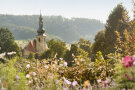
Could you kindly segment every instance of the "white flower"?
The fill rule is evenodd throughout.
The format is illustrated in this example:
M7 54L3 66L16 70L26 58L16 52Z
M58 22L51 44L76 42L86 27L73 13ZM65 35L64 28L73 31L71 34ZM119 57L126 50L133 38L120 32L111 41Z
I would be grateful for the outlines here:
M56 78L56 84L60 83L59 82L58 78L57 80Z
M25 67L30 68L30 64L26 64L28 65Z
M63 60L63 58L59 58L59 60Z
M78 84L77 81L73 81L72 83L73 87L77 85Z
M28 74L27 73L26 78L30 78L30 75Z
M25 61L27 63L31 63L29 61Z
M135 61L134 60L133 65L135 65Z
M134 54L132 58L133 60L134 62L135 60L135 56Z
M62 65L67 66L67 62L63 62L65 63Z
M17 74L15 78L17 79L15 80L17 80L21 79L20 78Z
M63 64L58 64L61 66L63 66Z
M6 54L7 53L2 53L1 55L0 53L0 58L3 58Z
M64 78L64 82L65 84L69 84L70 86L71 82Z
M28 81L29 84L33 82L32 81Z
M48 65L43 66L46 68L44 69L48 69L49 68Z
M33 78L36 80L37 80L37 78Z
M98 79L97 82L100 83L101 81L101 79Z
M36 74L37 73L33 72L33 76L36 76Z
M9 52L6 54L11 55L16 54L16 52Z

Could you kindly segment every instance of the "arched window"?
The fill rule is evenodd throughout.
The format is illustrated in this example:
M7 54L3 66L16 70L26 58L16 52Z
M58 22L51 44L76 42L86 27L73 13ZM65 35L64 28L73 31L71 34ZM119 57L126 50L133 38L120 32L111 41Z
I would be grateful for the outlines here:
M38 40L40 43L40 38Z

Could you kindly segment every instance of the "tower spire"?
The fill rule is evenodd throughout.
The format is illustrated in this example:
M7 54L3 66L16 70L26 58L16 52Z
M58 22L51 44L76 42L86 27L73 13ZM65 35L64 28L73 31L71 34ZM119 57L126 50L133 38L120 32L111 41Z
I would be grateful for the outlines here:
M45 29L43 27L43 20L41 12L41 11L40 9L40 13L39 22L39 27L37 31L38 35L44 35L45 31Z

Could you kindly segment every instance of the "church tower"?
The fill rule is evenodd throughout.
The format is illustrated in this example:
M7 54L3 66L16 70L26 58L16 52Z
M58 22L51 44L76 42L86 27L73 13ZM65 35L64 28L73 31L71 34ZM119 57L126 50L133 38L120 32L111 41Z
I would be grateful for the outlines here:
M36 40L36 52L42 53L43 52L48 48L47 45L46 40L45 29L43 27L43 19L41 14L40 12L39 23L39 27L37 31Z

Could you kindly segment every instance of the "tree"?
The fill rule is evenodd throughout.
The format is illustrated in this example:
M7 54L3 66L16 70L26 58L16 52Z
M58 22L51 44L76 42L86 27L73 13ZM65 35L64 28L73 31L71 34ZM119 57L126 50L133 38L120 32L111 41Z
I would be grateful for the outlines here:
M88 40L83 39L85 38L80 38L79 42L78 43L79 47L84 50L84 51L88 53L88 56L91 57L92 55L91 46L91 42Z
M34 53L32 52L30 52L29 56L28 54L28 59L34 59L35 57L34 58Z
M20 55L20 50L18 46L15 42L14 37L10 31L6 28L0 28L0 45L1 49L0 52L1 53L7 52L6 53L14 51L16 52L19 57Z
M66 60L68 62L68 66L72 66L73 62L74 59L79 57L83 58L87 58L88 56L88 52L87 52L77 46L79 45L75 43L73 44L71 44L70 50L67 50L66 55L65 53L64 60Z
M118 4L116 8L114 8L114 9L111 14L110 14L106 24L105 27L105 46L106 46L104 51L103 54L107 54L115 52L116 49L115 48L116 41L117 37L115 33L115 31L118 31L123 38L123 33L126 28L128 28L129 17L128 17L126 9L121 5L123 4Z
M61 41L62 40L56 40L52 39L48 41L48 45L49 49L42 54L41 57L44 58L52 58L56 55L57 58L62 58L64 55L67 49L66 47L66 43Z
M93 45L92 46L92 53L94 56L95 57L97 52L102 51L100 52L104 52L105 46L105 30L102 30L98 32L95 36L95 41Z

